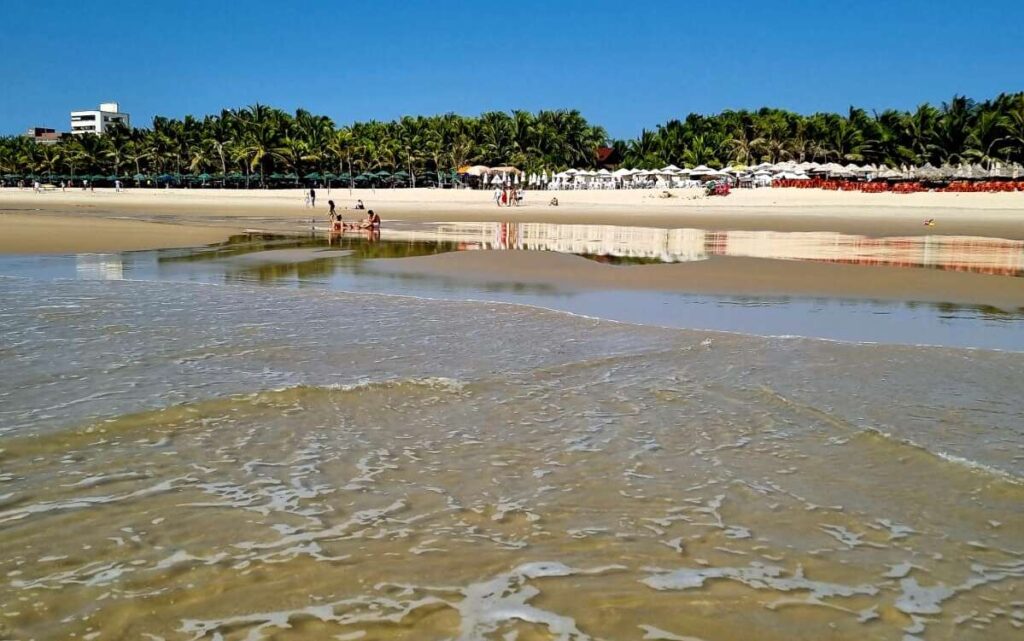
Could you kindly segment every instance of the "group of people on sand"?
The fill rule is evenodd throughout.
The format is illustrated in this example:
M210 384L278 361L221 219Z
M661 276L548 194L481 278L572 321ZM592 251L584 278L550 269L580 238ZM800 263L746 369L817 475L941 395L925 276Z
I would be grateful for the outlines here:
M520 187L516 187L507 184L496 186L492 197L497 206L518 206L522 205L524 198L524 190Z
M357 201L353 208L355 210L366 210L366 217L357 222L345 223L342 215L336 208L335 202L329 199L329 227L330 233L341 233L347 230L365 230L373 232L379 232L381 225L381 218L372 210L367 210L361 199Z

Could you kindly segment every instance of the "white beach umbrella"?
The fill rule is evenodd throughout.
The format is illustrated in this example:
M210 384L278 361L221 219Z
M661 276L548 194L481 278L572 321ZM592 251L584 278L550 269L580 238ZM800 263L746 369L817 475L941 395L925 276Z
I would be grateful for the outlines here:
M705 165L699 165L696 167L689 171L693 175L707 175L714 171L714 170L709 167Z

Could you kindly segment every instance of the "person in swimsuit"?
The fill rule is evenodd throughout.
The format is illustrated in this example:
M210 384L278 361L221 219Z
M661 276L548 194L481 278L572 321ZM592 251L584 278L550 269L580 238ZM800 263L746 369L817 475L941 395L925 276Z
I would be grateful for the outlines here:
M359 225L364 229L379 230L381 225L381 218L373 210L369 210L366 219Z
M336 207L333 200L328 200L329 208L329 212L330 228L331 232L339 232L343 230L343 222L342 215L336 211Z

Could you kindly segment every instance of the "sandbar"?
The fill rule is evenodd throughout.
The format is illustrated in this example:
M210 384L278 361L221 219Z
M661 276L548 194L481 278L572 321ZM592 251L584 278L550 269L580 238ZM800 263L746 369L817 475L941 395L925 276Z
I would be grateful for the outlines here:
M483 250L458 252L428 256L366 261L367 268L378 273L420 278L431 277L473 284L529 284L576 289L641 290L726 295L770 295L812 297L834 297L865 300L908 301L990 307L1005 311L1024 310L1024 278L931 269L854 265L755 258L714 256L707 260L671 264L609 265L578 256L553 252Z

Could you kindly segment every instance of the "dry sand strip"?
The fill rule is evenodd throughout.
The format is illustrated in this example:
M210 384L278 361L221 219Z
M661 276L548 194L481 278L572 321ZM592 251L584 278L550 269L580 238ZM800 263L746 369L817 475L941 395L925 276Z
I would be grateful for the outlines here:
M433 277L478 284L504 283L539 284L572 289L646 290L727 295L779 295L896 301L910 301L992 307L1006 311L1024 310L1024 278L913 268L852 265L736 257L713 257L708 260L683 263L640 265L608 265L577 256L550 252L485 250L396 259L367 260L366 266L372 271L410 277Z
M0 213L56 213L77 217L129 217L133 219L199 225L217 225L274 229L308 225L311 219L326 221L327 201L332 198L347 220L361 217L366 213L343 209L360 200L387 220L430 221L490 221L600 224L721 230L832 231L873 236L942 234L1024 239L1024 193L968 193L872 194L795 189L736 190L727 197L702 197L701 190L672 190L673 198L661 198L658 190L527 192L525 206L518 208L495 207L488 192L470 190L405 189L319 190L316 210L303 206L304 190L139 189L115 194L112 189L39 193L9 188L0 190ZM923 220L935 218L935 227L924 227ZM558 197L559 207L548 206L551 197Z
M192 247L225 241L232 233L241 233L238 229L193 225L165 224L132 220L114 220L101 218L65 216L47 216L28 214L12 214L0 212L0 254L57 254L124 251L179 247Z

